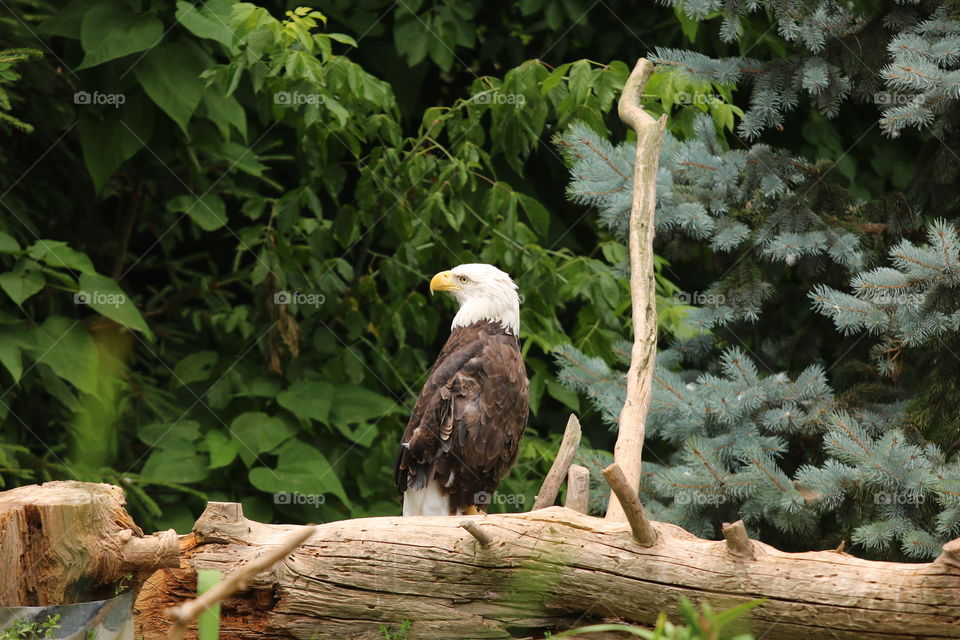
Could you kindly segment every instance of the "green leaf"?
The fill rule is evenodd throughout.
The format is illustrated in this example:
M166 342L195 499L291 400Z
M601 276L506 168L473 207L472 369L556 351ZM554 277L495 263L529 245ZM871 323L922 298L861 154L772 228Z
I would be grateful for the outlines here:
M75 299L79 302L88 305L102 315L127 328L137 330L148 335L152 335L149 328L139 310L126 294L112 278L96 274L89 275L85 273L80 275L79 284L80 289Z
M207 0L196 5L179 0L176 4L176 20L197 37L218 41L232 52L236 50L233 43L234 39L234 31L228 26L233 4L232 0Z
M312 495L332 493L341 499L348 507L350 503L339 479L324 455L317 449L299 440L290 440L277 451L279 457L276 468L257 467L250 470L249 479L254 486L263 491L275 493L282 492Z
M149 97L168 115L187 133L187 125L201 98L203 91L203 82L199 77L206 67L202 53L194 46L181 43L161 44L153 49L134 67L134 73Z
M371 420L398 411L401 407L391 399L362 387L354 385L337 385L334 395L334 400L330 413L330 420L335 423L346 424Z
M42 325L31 332L31 346L27 349L34 361L49 365L56 375L71 383L80 390L92 394L96 392L98 377L98 358L96 345L86 328L78 322L61 316L49 316Z
M72 0L56 13L41 23L37 32L46 35L58 35L73 39L80 39L82 19L90 9L98 4L101 0Z
M246 140L247 130L245 111L236 98L224 96L217 87L211 86L204 92L202 100L206 113L206 117L218 127L224 140L229 140L231 124Z
M236 417L232 422L230 428L232 435L240 444L239 452L246 450L254 454L258 454L271 451L294 434L293 430L281 419L261 412L246 412Z
M177 386L180 386L207 379L209 378L212 370L219 358L217 352L208 350L190 354L175 364L174 371Z
M167 204L167 211L185 213L199 226L206 231L212 231L223 227L227 220L225 206L223 200L216 193L206 193L198 198L191 195L181 195L170 200Z
M536 232L542 237L546 237L549 231L550 219L550 215L546 208L536 199L520 193L516 193L521 206L526 214Z
M14 383L18 383L23 372L22 359L20 348L29 345L28 332L21 326L8 325L0 327L0 362L11 373Z
M0 231L0 253L16 253L20 251L20 244L11 236L4 232Z
M152 13L137 14L125 3L114 0L98 3L85 13L81 25L81 43L86 54L78 70L88 68L110 60L145 50L159 43L163 35L163 23Z
M84 274L95 274L96 270L86 254L71 248L64 242L47 239L40 239L27 249L27 253L33 258L55 268L64 268Z
M219 430L211 430L206 435L205 444L206 448L210 455L209 469L213 469L225 467L231 463L237 455L240 446L238 442L232 439L226 434Z
M148 142L152 132L155 109L141 92L126 95L123 105L101 111L103 118L98 117L93 110L86 109L81 111L78 126L85 165L93 180L95 187L98 191L118 167L130 158Z
M334 393L332 385L327 383L304 380L300 380L294 383L286 390L277 395L277 401L280 406L290 411L298 417L325 423L329 421L329 416Z
M153 450L140 473L144 479L165 483L173 481L181 484L201 482L209 475L208 462L204 456L196 452L191 448L170 448L164 447Z
M195 441L200 437L200 424L192 420L180 420L176 422L156 422L140 427L137 434L141 441L152 447L169 448L183 448L192 449Z
M11 271L0 274L0 286L15 303L19 306L27 299L42 289L45 283L45 279L39 269L37 263L31 260L19 260Z

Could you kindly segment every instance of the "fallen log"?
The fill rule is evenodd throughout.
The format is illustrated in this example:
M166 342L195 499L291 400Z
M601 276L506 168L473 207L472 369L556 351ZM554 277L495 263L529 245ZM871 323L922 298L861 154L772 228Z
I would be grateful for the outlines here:
M158 568L178 565L178 535L172 530L146 537L125 510L125 497L121 487L105 484L59 481L20 487L0 493L0 606L9 607L73 604L115 595L115 587L135 588L138 582Z
M704 541L674 525L652 522L657 542L645 548L636 542L627 523L592 517L558 506L526 513L449 518L368 518L320 524L300 548L250 582L250 589L222 602L221 638L381 638L378 628L383 623L395 629L408 620L412 638L477 638L542 637L546 630L561 630L611 618L652 625L661 609L675 616L680 595L722 609L763 596L767 601L753 612L750 624L757 637L780 640L902 640L960 638L960 569L955 565L957 542L947 544L942 557L933 563L909 564L868 561L835 551L786 553L760 542L744 540L738 524L729 526L728 541ZM196 570L215 569L227 575L267 552L299 526L262 524L245 519L238 504L212 502L184 542L182 567L159 571L146 582L137 600L137 637L160 640L168 632L167 610L194 595ZM466 520L476 523L489 540L486 545L460 525Z

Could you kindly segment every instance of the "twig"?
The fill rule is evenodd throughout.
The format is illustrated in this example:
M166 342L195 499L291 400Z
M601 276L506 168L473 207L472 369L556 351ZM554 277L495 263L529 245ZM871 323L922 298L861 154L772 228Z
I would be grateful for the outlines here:
M588 468L578 465L571 465L568 471L567 478L567 491L565 507L586 514L588 513L590 476Z
M190 623L206 610L238 591L245 589L249 581L261 572L268 569L291 553L310 537L315 531L315 527L307 526L285 538L280 544L261 556L251 560L245 565L231 573L223 580L199 597L169 609L166 614L174 621L167 636L168 640L182 640Z
M460 526L472 535L482 547L489 547L493 542L493 538L476 522L469 520L462 520Z
M553 505L565 476L579 447L581 436L581 426L575 415L571 414L568 420L562 440L556 457L535 499L531 510L542 509Z
M620 504L632 531L634 539L642 546L653 546L657 541L657 534L647 518L635 490L631 488L619 465L615 462L601 471L611 488L613 493Z
M954 569L960 569L960 537L944 544L942 548L942 553L935 561L936 564L944 565Z
M652 396L652 378L656 352L656 315L653 259L654 213L659 153L666 124L666 114L657 121L640 106L640 98L653 70L651 62L641 57L637 62L626 83L618 103L618 113L622 121L635 130L637 137L629 231L630 280L634 339L627 379L627 396L620 415L618 436L614 450L614 459L622 469L630 495L636 496L639 487L646 420ZM610 520L623 520L625 515L621 506L623 502L610 495L606 516Z

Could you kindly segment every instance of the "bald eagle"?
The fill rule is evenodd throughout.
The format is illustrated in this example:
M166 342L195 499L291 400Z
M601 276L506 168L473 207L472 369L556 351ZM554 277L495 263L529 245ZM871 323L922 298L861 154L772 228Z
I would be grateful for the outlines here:
M461 305L452 322L451 334L440 353L419 396L398 450L395 477L403 505L403 515L461 515L484 511L500 481L516 461L520 439L528 418L528 382L519 344L519 299L516 286L508 274L488 264L464 264L437 274L430 281L430 290L450 292Z

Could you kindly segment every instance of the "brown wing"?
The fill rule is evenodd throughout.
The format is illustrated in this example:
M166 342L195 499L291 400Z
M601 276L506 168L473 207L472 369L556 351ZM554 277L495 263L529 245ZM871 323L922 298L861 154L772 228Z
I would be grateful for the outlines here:
M420 489L434 476L449 489L452 511L474 505L484 506L484 496L489 496L515 461L528 415L528 394L526 374L517 338L506 333L498 323L484 322L453 330L421 393L404 435L397 457L396 478L398 490L401 494L408 488Z

